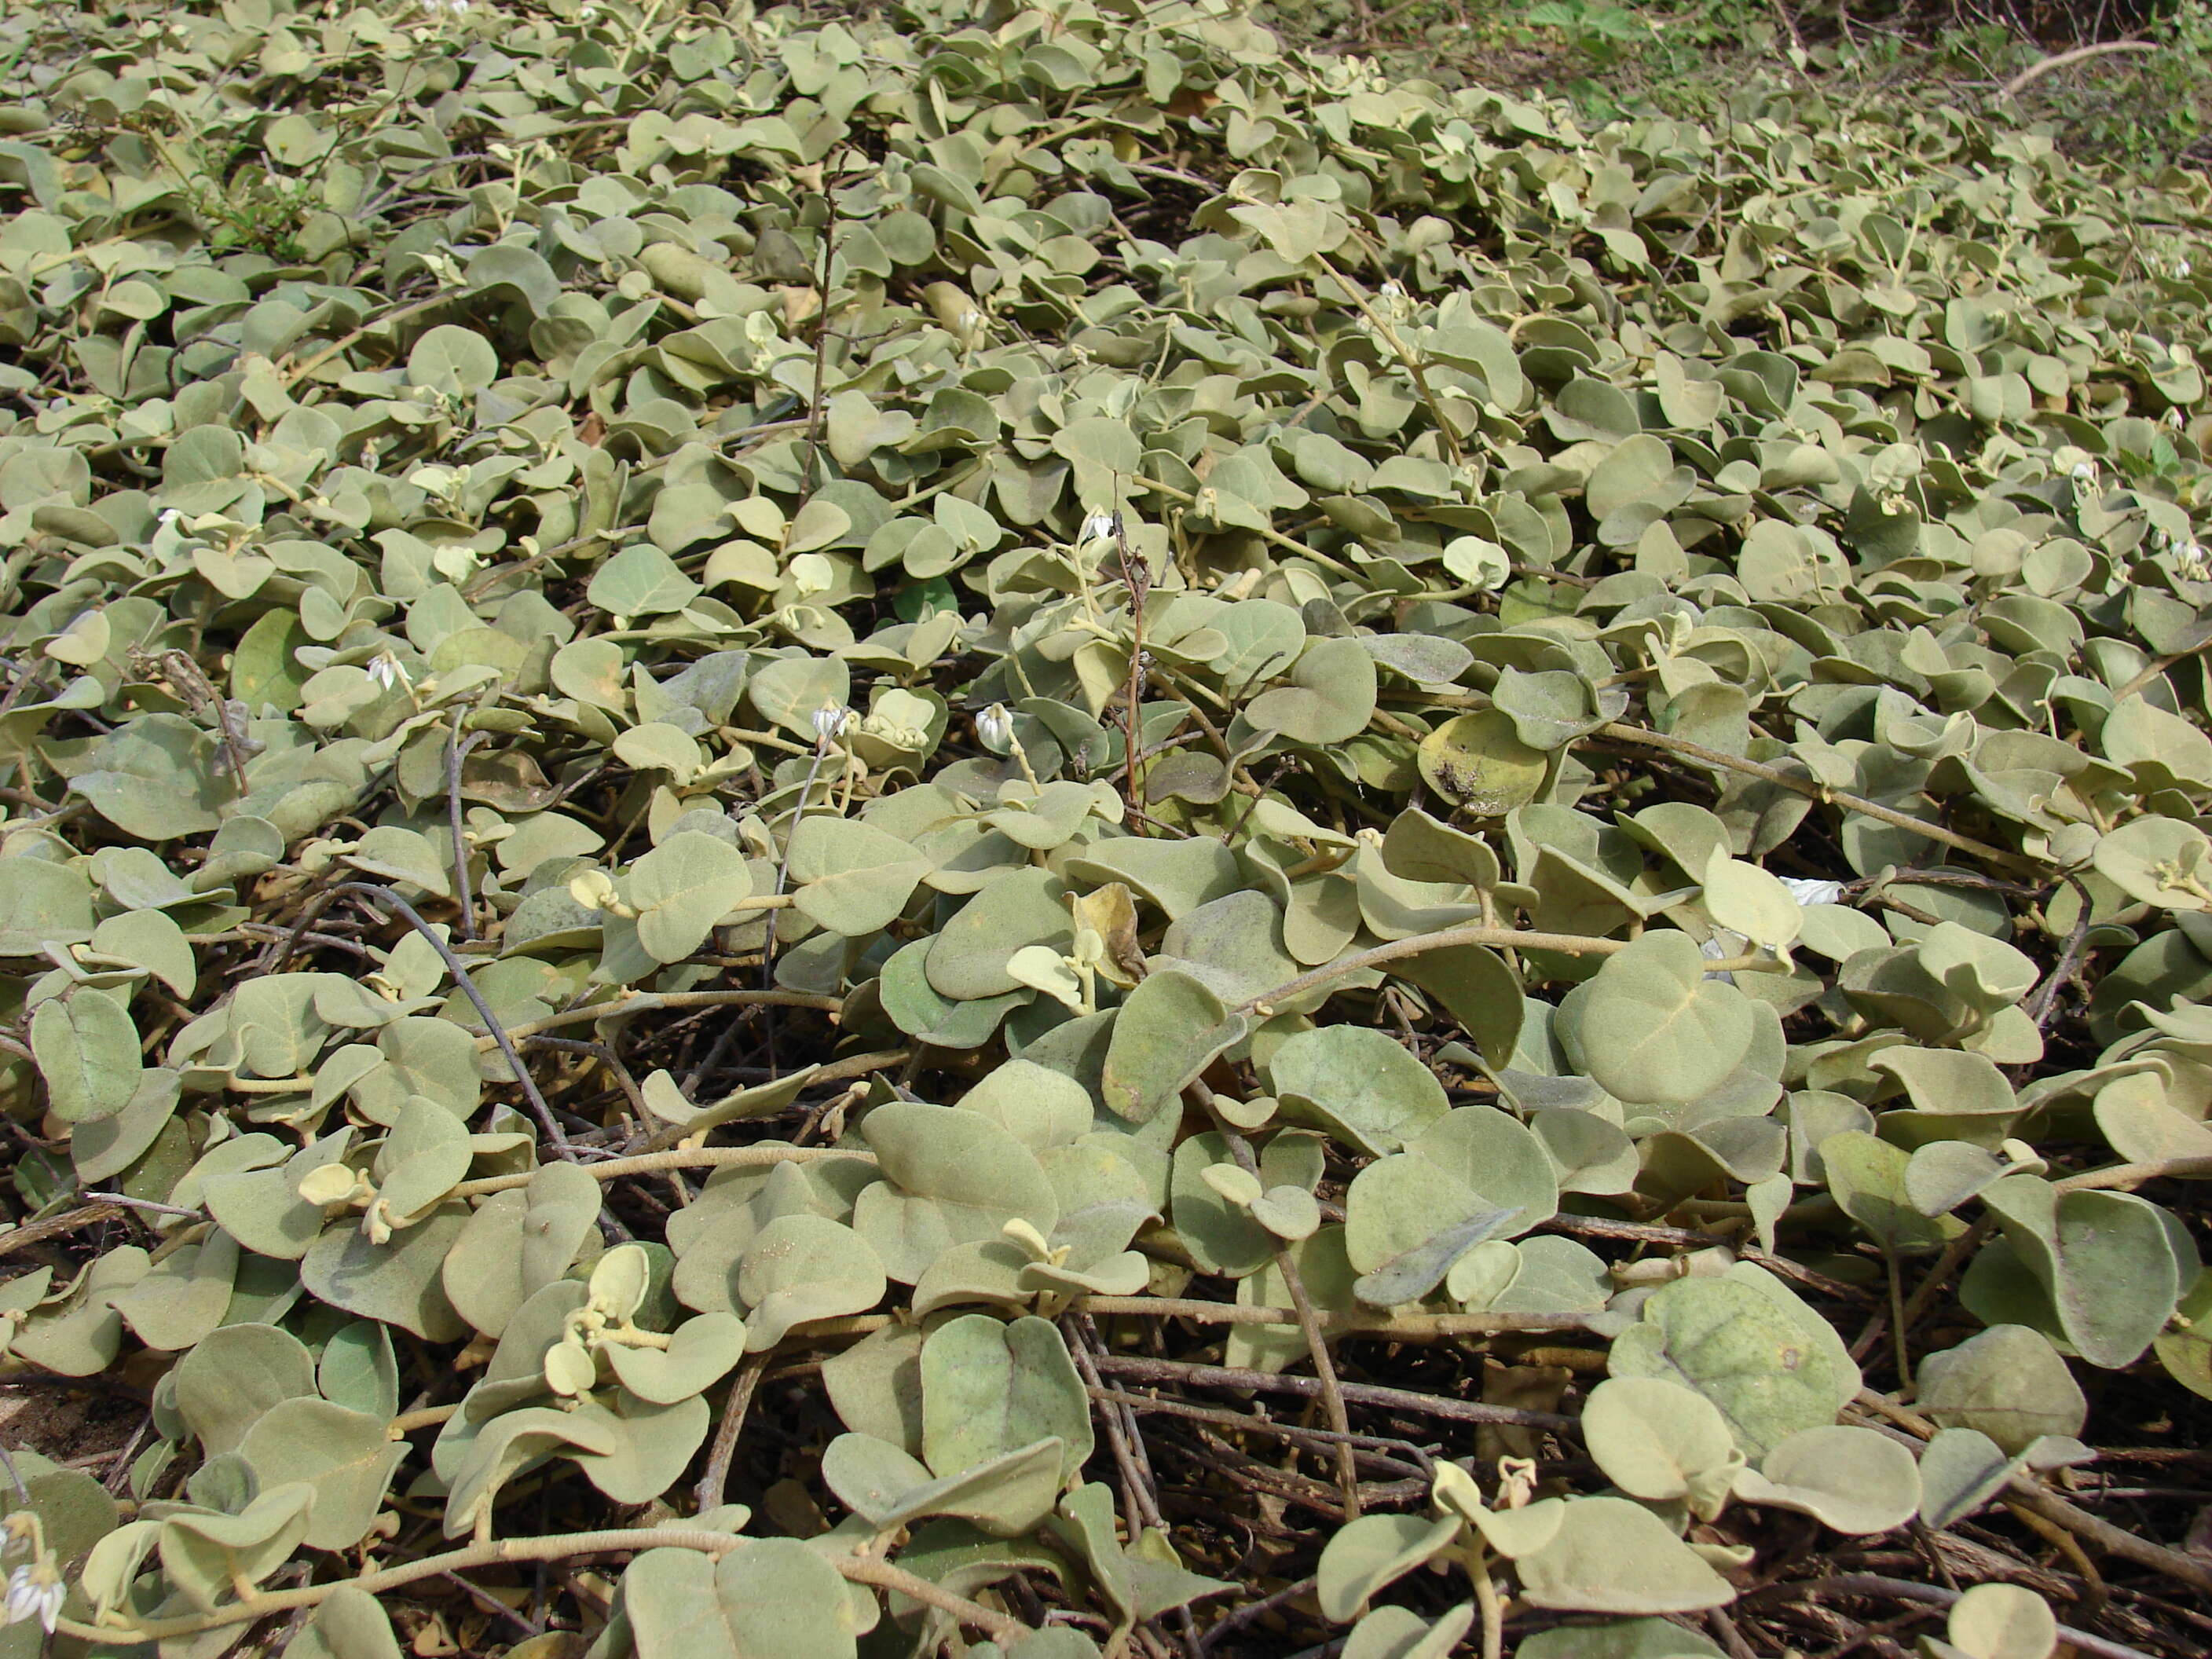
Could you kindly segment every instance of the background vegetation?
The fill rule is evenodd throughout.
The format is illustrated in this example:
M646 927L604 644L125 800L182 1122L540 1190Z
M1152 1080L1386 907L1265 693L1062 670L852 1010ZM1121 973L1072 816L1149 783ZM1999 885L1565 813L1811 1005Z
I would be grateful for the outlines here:
M1711 119L1750 81L1821 86L1849 101L1931 97L1995 118L2045 124L2070 155L2148 168L2191 158L2206 129L2206 54L2212 27L2202 0L2060 5L1992 0L1984 4L1792 5L1755 0L1711 0L1680 7L1618 4L1607 0L1538 0L1538 3L1478 6L1427 0L1388 7L1297 0L1269 12L1288 35L1330 49L1368 52L1391 66L1443 80L1559 90L1598 119L1640 110ZM2040 63L2100 47L2012 93L2007 88Z

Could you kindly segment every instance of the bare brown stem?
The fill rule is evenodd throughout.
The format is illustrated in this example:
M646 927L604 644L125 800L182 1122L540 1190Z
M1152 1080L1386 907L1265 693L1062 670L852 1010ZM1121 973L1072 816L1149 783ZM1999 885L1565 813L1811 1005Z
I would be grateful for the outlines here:
M1321 1389L1321 1399L1330 1429L1339 1436L1351 1434L1349 1416L1322 1324L1290 1249L1282 1240L1274 1241L1275 1262L1291 1301ZM1194 1080L1189 1089L1212 1119L1239 1167L1256 1181L1263 1181L1256 1156L1249 1140L1219 1113L1215 1096L1205 1083ZM1361 1512L1356 1462L1349 1442L1340 1442L1336 1448L1339 1483L1347 1519L1357 1519Z

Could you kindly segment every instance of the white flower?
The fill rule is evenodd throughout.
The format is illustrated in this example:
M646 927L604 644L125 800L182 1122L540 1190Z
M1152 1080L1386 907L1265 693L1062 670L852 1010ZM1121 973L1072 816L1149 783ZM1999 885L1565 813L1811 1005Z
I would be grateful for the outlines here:
M1002 704L994 703L975 715L975 726L978 736L986 749L996 754L1005 754L1012 745L1013 727L1011 714Z
M834 739L844 731L854 718L849 708L826 701L812 714L812 725L818 740L825 744Z
M9 1578L5 1607L5 1623L11 1625L36 1618L46 1633L52 1634L65 1595L65 1589L49 1559L43 1559L15 1568Z
M392 652L386 649L368 665L367 672L371 681L386 689L411 685L411 678Z
M2084 460L2075 464L2070 470L2069 476L2076 483L2086 486L2094 484L2097 477L2097 471L2094 462Z
M1079 536L1079 544L1086 544L1111 537L1115 532L1115 515L1103 513L1094 513L1085 519Z
M1781 883L1801 907L1837 902L1842 898L1843 886L1839 882L1811 878L1782 877Z

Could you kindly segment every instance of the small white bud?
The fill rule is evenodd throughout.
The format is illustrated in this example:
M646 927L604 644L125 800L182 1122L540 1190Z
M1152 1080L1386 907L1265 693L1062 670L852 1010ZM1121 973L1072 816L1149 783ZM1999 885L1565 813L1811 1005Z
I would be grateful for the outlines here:
M1842 898L1843 888L1839 882L1814 878L1784 877L1778 878L1801 907L1837 902Z
M994 754L1004 755L1011 749L1013 734L1012 716L1002 704L994 703L975 715L975 727L979 739L986 749Z
M1537 1485L1539 1467L1535 1460L1505 1456L1498 1459L1499 1492L1498 1503L1501 1509L1512 1510L1525 1507L1532 1499Z
M356 1171L341 1163L321 1165L302 1176L295 1190L305 1203L326 1206L350 1202L363 1191L365 1184Z

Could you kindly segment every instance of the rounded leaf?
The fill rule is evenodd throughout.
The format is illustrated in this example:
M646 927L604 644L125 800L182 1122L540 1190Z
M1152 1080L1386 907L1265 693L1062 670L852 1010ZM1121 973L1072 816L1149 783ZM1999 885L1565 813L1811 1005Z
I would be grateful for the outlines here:
M2126 823L2096 841L2093 859L2096 871L2132 898L2171 910L2196 913L2212 907L2203 890L2212 872L2207 863L2212 845L2203 831L2184 819L2148 815Z
M405 1443L387 1437L387 1419L317 1399L295 1398L282 1401L257 1419L238 1448L265 1491L289 1480L311 1482L315 1496L304 1540L311 1547L334 1551L349 1549L367 1535L375 1522L392 1477L409 1453Z
M2063 1360L2045 1336L2025 1326L1998 1324L1948 1350L1925 1356L1918 1368L1918 1409L1937 1424L1978 1430L2008 1454L2019 1454L2041 1436L2077 1436L2086 1423L2088 1405Z
M1735 1598L1734 1588L1650 1510L1628 1499L1591 1496L1568 1501L1559 1531L1549 1544L1516 1562L1524 1598L1533 1606L1566 1611L1649 1614L1694 1612L1725 1604Z
M2059 1632L2057 1619L2042 1596L2024 1586L1995 1582L1971 1587L1951 1608L1946 1626L1949 1644L1973 1659L2047 1659L2057 1647Z
M1591 1391L1581 1419L1585 1444L1607 1478L1629 1496L1652 1501L1686 1500L1708 1520L1716 1517L1727 1499L1729 1485L1744 1466L1726 1421L1709 1400L1694 1390L1659 1377L1611 1377Z
M1378 1155L1390 1152L1447 1114L1449 1100L1432 1072L1389 1035L1370 1027L1341 1024L1324 1026L1294 1035L1275 1049L1268 1070L1281 1110L1298 1120L1339 1133L1363 1150Z
M1686 1279L1663 1287L1644 1304L1642 1322L1620 1333L1608 1358L1612 1376L1665 1377L1697 1390L1717 1407L1747 1455L1759 1457L1799 1430L1832 1424L1838 1410L1838 1379L1831 1353L1771 1297L1750 1285L1729 1279Z
M881 1300L888 1285L883 1265L866 1239L848 1227L821 1215L799 1213L779 1216L762 1227L740 1256L736 1281L737 1294L745 1305L746 1350L757 1353L772 1350L792 1328L811 1321L867 1311Z
M1735 1478L1735 1494L1746 1502L1792 1509L1814 1516L1836 1531L1851 1535L1872 1535L1905 1525L1918 1510L1923 1494L1918 1468L1910 1449L1875 1430L1844 1425L1805 1430L1789 1437L1766 1455L1758 1471L1745 1471Z
M1316 1570L1318 1598L1323 1615L1340 1624L1353 1620L1373 1595L1441 1553L1452 1543L1462 1524L1455 1515L1431 1519L1410 1515L1365 1515L1339 1528L1324 1547Z
M1476 818L1498 818L1534 799L1542 788L1551 763L1545 752L1523 742L1510 715L1494 708L1448 719L1420 740L1417 761L1423 779L1433 791Z
M1713 1091L1744 1060L1757 1026L1752 1004L1734 987L1705 978L1707 963L1697 944L1683 933L1666 931L1648 933L1607 958L1593 980L1580 1011L1579 1042L1589 1076L1620 1100L1668 1104L1687 1103Z
M947 1477L1051 1437L1062 1442L1064 1476L1073 1479L1090 1455L1093 1443L1089 1397L1057 1327L1044 1319L1024 1316L1007 1324L991 1316L975 1313L951 1320L928 1337L921 1353L924 1459L936 1475Z

